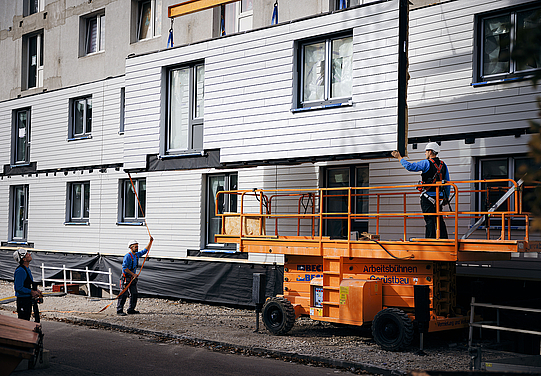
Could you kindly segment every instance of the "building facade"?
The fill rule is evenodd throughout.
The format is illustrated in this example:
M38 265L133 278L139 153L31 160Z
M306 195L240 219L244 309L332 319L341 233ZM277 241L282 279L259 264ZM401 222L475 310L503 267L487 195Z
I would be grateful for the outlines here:
M516 177L522 165L528 164L529 120L537 117L536 97L539 93L528 78L541 67L541 52L527 63L515 62L510 52L531 28L540 26L539 3L525 0L447 1L418 1L406 8L405 1L338 0L287 1L252 0L234 2L169 20L166 9L177 2L164 0L22 0L3 2L0 23L0 48L6 67L0 74L0 157L3 167L0 177L0 239L6 251L20 245L51 252L122 255L130 238L145 242L147 224L155 240L151 257L183 260L194 254L210 256L234 254L236 249L213 241L220 225L214 202L217 191L239 189L279 189L416 184L420 176L406 172L389 154L400 148L413 160L424 159L424 144L429 141L441 142L441 155L455 180ZM540 280L536 252L518 256L506 270L511 277ZM252 263L283 263L282 256L249 254ZM469 201L459 203L463 209L482 206L485 198L473 193ZM381 237L400 239L401 229L388 222ZM411 222L410 236L422 236L425 226L421 218ZM344 225L334 223L325 230L331 235L343 235ZM360 221L353 225L358 231L374 231L373 223ZM220 210L235 211L237 202L224 202ZM472 224L464 221L458 228L461 235ZM476 274L464 265L461 272ZM375 204L367 201L365 211Z

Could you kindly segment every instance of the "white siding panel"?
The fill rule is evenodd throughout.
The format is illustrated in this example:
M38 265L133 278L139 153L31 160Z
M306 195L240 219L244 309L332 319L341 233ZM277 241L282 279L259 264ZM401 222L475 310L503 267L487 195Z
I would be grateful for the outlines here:
M162 109L164 97L163 69L175 65L205 59L205 105L204 148L220 149L221 162L235 162L256 159L276 159L288 155L328 155L350 153L352 149L346 139L355 139L355 153L372 152L374 142L370 137L356 138L351 132L350 119L355 121L355 127L371 130L374 118L385 118L386 130L381 132L374 127L371 134L389 134L390 138L383 145L391 150L396 146L396 99L388 100L397 96L398 2L393 1L333 14L311 18L288 24L213 40L206 42L135 57L127 60L126 75L126 104L128 111L136 112L126 116L125 169L145 167L147 154L159 154L159 143L131 142L131 138L144 133L153 140L158 140L164 116L141 122L141 109ZM363 105L308 113L290 113L294 92L294 43L298 40L349 29L353 30L355 55L353 100ZM283 142L299 132L297 127L308 133L294 142ZM372 114L361 114L367 107L371 107ZM281 132L265 132L280 127ZM154 133L139 132L143 127ZM372 100L375 106L367 105ZM143 81L145 86L137 87Z
M0 136L5 145L11 145L11 118L13 110L26 107L31 107L31 137L30 162L37 162L38 170L69 167L97 165L103 162L105 154L109 163L117 163L122 160L122 144L118 134L120 107L119 103L111 104L108 98L117 98L125 77L119 77L97 82L91 83L44 93L24 98L18 98L0 103L0 111L2 118L2 127L3 131ZM92 95L93 106L92 123L92 138L85 140L67 141L68 136L69 120L69 104L71 99L87 95ZM2 157L5 164L10 164L10 148L5 148Z

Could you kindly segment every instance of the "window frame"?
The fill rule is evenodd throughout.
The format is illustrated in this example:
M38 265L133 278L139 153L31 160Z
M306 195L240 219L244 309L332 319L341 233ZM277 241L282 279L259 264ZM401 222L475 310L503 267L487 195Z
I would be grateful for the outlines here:
M123 179L119 180L119 205L118 220L117 224L122 225L145 225L146 207L146 195L147 197L146 177L140 178L132 178L132 180L128 179ZM134 216L130 216L126 215L127 209L126 205L131 204L135 206L133 208ZM137 193L137 198L135 194L129 194L134 197L129 201L127 198L129 191L133 191L131 181L133 181L133 185ZM144 196L140 194L143 193L141 189L141 183L144 183L144 192ZM138 203L141 202L142 212Z
M24 184L22 185L16 185L10 186L10 204L9 239L9 243L26 244L28 233L28 212L29 190L29 186ZM19 205L18 194L18 190L21 190L23 195L22 200L22 205ZM18 224L22 225L22 236L17 236L17 231L19 228ZM21 211L16 209L22 207L22 218L16 214Z
M136 13L135 15L136 19L135 23L136 27L135 32L135 41L141 41L151 39L159 35L157 30L156 13L156 0L138 0L136 6ZM150 23L148 27L146 36L143 39L141 36L143 21L142 23L144 7L145 3L150 5Z
M28 165L30 162L30 140L31 118L31 107L13 110L12 115L12 132L11 155L11 165L16 166ZM20 159L18 158L21 147L19 146L19 140L23 137L20 137L21 133L20 122L19 114L24 113L26 114L26 122L24 134L24 144L21 148L24 148L24 159Z
M294 86L296 97L293 111L298 110L331 107L343 105L351 105L353 92L353 64L351 64L351 89L349 96L339 96L333 97L331 92L332 82L332 45L333 41L347 38L351 38L352 47L351 62L353 62L353 30L340 31L340 32L298 41L296 43L296 52L297 56L296 63L296 87ZM304 76L305 66L305 46L320 44L324 42L325 48L324 55L325 59L324 70L324 98L321 100L304 100L304 88L305 80Z
M90 202L90 181L78 181L76 182L71 182L67 183L66 213L66 220L65 224L89 224ZM75 197L75 190L77 187L81 187L81 198L79 202L79 206L80 216L73 215L76 211L75 204L76 206L77 202L74 197ZM85 212L87 213L85 216Z
M24 0L23 3L23 17L26 17L36 13L38 13L44 10L44 0ZM32 2L34 5L34 7L32 7Z
M491 177L487 177L483 173L483 162L505 161L505 165L507 170L507 175L506 179L515 179L516 182L520 177L516 175L520 173L517 170L517 161L532 159L524 154L515 154L517 155L492 156L478 157L476 161L476 168L475 172L477 180L481 180L486 178L491 179ZM480 211L483 210L488 210L496 202L489 202L489 205L485 207L483 202L484 196L482 192L475 193L474 203L475 209ZM524 223L524 218L514 218L512 221L512 226L519 226L520 229L523 229ZM501 197L511 186L501 186L505 189L499 194L497 194L497 198ZM509 210L514 210L514 200L509 200ZM477 183L477 189L480 190L485 188L484 183ZM491 227L498 228L499 226L498 219L496 219L496 225ZM503 204L498 211L506 209L505 204ZM522 189L523 195L527 188Z
M125 87L120 88L120 115L119 134L124 134L125 130Z
M83 139L87 139L92 137L92 95L88 95L70 99L69 103L70 109L70 120L68 136L68 141L78 140ZM82 118L83 122L82 127L83 129L81 133L77 133L76 126L76 115L77 111L76 107L78 102L85 100L85 104ZM90 102L90 116L88 115L89 111L89 100Z
M534 72L541 70L541 68L536 68L521 70L517 67L517 62L513 57L513 51L517 44L517 22L516 24L517 13L536 9L541 12L541 6L536 6L536 2L497 10L489 12L475 15L475 33L474 70L473 85L478 85L499 82L521 78L527 78ZM488 74L484 75L484 25L487 20L508 15L510 16L510 20L511 28L509 32L509 67L507 72Z
M330 178L331 171L348 170L348 182L342 187L358 187L358 182L361 175L365 176L367 181L363 181L362 187L369 187L370 169L368 164L359 164L357 165L336 165L323 167L322 175L323 181L322 188L338 188L336 187L331 187ZM329 215L324 221L323 226L324 235L343 239L347 238L347 233L338 235L336 234L331 234L331 222L340 223L340 229L347 229L347 219L330 219L333 215ZM364 219L352 218L351 231L358 231L359 235L364 231L369 232L370 226L369 219ZM357 198L351 200L351 212L355 214L363 214L364 211L358 212L359 202L364 210L365 206L368 214L369 210L370 200L361 196L360 203ZM324 212L343 213L334 209L330 210L329 208L332 197L323 197L323 203ZM347 214L347 190L344 190L345 197L342 198L342 205L345 215ZM332 191L325 191L323 195L341 194L340 190L334 190ZM355 192L351 192L362 194L362 192ZM334 198L339 200L341 198Z
M43 87L44 50L43 35L44 35L43 30L39 30L39 31L27 34L23 36L23 46L22 51L23 55L22 84L22 89L26 90ZM35 37L35 55L33 52L33 40ZM34 55L35 56L36 64L32 63ZM34 64L35 68L33 68Z
M88 56L96 54L105 51L105 12L102 10L97 13L95 13L81 17L81 40L80 57ZM95 46L95 50L89 50L89 45L91 37L91 32L90 27L91 23L95 23L96 33L95 37L96 39Z
M213 174L206 175L205 185L206 189L205 210L204 248L210 251L214 250L223 251L223 249L236 249L236 245L232 244L228 244L216 243L209 238L213 235L211 228L213 220L219 223L219 228L221 228L222 221L221 217L214 216L215 206L215 196L212 194L211 179L222 177L224 178L224 185L223 190L216 191L238 190L238 172L236 171ZM222 214L224 212L238 211L238 201L235 196L231 196L227 202L223 202Z
M168 68L166 73L167 81L167 114L165 122L163 150L162 155L173 156L178 156L200 152L203 150L204 114L204 107L205 65L204 60L192 63ZM188 70L188 83L189 87L188 100L188 117L187 124L186 147L171 147L172 141L173 113L172 108L173 104L172 73L180 70ZM201 101L197 100L198 95L197 78L198 70L201 66L203 75ZM201 113L198 117L198 108Z
M217 16L218 23L215 34L216 37L229 35L253 29L253 0L237 0L239 1L221 5L217 7L218 11L216 14ZM243 9L245 5L249 9Z
M342 0L345 1L345 7L341 7L341 0L330 0L330 9L334 11L341 10L353 7L359 5L359 0Z

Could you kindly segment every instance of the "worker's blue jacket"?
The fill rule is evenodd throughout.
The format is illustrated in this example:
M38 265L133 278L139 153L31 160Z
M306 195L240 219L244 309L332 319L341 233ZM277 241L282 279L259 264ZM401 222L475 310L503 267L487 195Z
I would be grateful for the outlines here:
M30 269L20 264L16 269L14 273L14 288L16 297L31 297L31 289L33 278Z
M131 252L131 251L126 254L123 259L122 268L122 273L125 274L125 270L128 269L134 273L136 273L136 272L138 265L138 261L141 256L145 255L148 251L145 247L144 249L135 253Z

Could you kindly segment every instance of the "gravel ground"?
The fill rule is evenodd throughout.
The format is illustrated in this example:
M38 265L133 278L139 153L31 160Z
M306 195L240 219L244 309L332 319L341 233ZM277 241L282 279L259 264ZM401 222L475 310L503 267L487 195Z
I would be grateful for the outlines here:
M140 298L137 307L141 315L116 316L115 303L101 313L95 313L109 304L110 300L68 294L60 297L46 296L40 307L43 320L56 320L133 332L148 335L156 335L166 340L176 341L196 346L207 346L213 350L275 357L317 365L335 366L355 373L402 374L412 370L468 371L469 367L469 358L465 331L425 335L424 346L425 355L418 355L418 339L410 348L398 353L381 350L374 342L369 330L350 326L337 326L304 318L298 319L290 332L284 336L273 336L267 332L261 320L258 334L254 332L256 321L254 311L243 309L189 302L150 298ZM12 283L0 281L0 298L14 295ZM15 302L0 305L0 309L15 312Z

